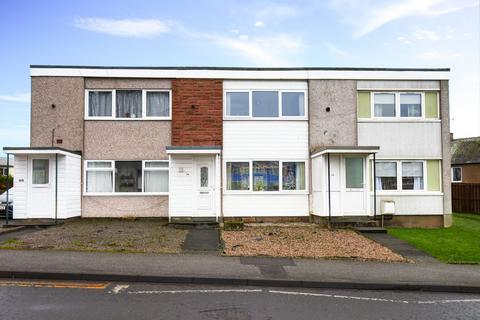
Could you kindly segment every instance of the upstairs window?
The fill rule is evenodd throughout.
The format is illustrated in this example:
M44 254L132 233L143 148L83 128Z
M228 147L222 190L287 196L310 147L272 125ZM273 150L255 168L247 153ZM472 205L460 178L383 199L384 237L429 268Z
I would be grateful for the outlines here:
M395 94L383 93L377 93L375 94L374 95L374 113L375 117L395 117Z
M415 93L410 93L408 94L400 94L400 113L401 117L421 117L422 115L421 96L421 94Z
M116 118L142 118L142 90L116 90Z
M112 102L113 100L112 95L112 91L88 91L88 117L112 117Z
M226 114L230 116L249 116L249 92L228 92L226 95Z
M305 119L306 115L306 91L260 90L244 90L240 91L225 91L225 116L228 118L265 119L276 119L280 118L285 119Z
M86 119L95 119L99 120L112 119L132 120L151 119L167 120L171 119L171 92L164 90L86 90Z

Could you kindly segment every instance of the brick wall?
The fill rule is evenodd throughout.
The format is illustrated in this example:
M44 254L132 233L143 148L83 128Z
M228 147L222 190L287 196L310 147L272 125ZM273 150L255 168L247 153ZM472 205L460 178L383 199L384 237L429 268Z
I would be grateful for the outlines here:
M222 80L196 79L176 79L172 81L172 146L220 146L222 141L223 102L222 104L223 90Z

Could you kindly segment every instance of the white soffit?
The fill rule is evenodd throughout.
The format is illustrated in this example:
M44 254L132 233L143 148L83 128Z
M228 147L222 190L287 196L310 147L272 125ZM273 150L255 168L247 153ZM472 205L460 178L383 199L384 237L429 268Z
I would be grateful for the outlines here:
M115 78L196 78L244 80L298 80L321 79L343 79L368 80L449 80L449 71L419 70L361 70L363 69L349 70L342 69L336 70L310 70L300 69L284 70L286 69L273 70L269 69L265 70L259 69L255 70L227 69L174 69L120 68L58 67L30 67L31 77L40 76L98 77Z

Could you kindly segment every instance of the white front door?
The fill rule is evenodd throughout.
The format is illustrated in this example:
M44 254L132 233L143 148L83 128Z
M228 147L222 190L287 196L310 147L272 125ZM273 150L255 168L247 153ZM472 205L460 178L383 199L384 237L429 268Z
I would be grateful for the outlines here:
M196 174L195 189L197 200L197 208L195 216L200 217L210 217L215 216L215 182L214 161L212 157L204 157L196 159Z
M343 160L344 176L343 183L343 214L356 216L363 215L367 215L366 201L367 187L365 182L366 178L366 158L362 155L352 155L350 156L345 156Z
M28 162L28 209L26 218L54 218L54 202L55 174L54 176L55 168L55 160L49 156L42 156L30 156Z

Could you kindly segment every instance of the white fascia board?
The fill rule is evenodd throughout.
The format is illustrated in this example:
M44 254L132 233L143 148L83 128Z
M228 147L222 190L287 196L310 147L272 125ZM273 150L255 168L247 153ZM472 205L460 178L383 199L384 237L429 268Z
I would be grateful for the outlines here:
M52 155L57 154L65 156L70 156L76 158L81 159L81 156L77 154L68 152L61 150L44 150L38 149L40 150L17 149L19 150L4 150L4 153L6 153L14 155Z
M333 154L369 154L378 153L380 149L363 149L359 150L343 149L327 149L316 153L312 155L311 156L312 159L317 157L328 153Z
M137 69L103 68L99 69L95 68L33 68L29 69L32 77L39 76L47 76L92 77L121 78L187 78L210 79L254 80L299 80L320 79L371 80L375 79L380 80L449 80L449 71L399 71L365 70L225 70L161 69Z

